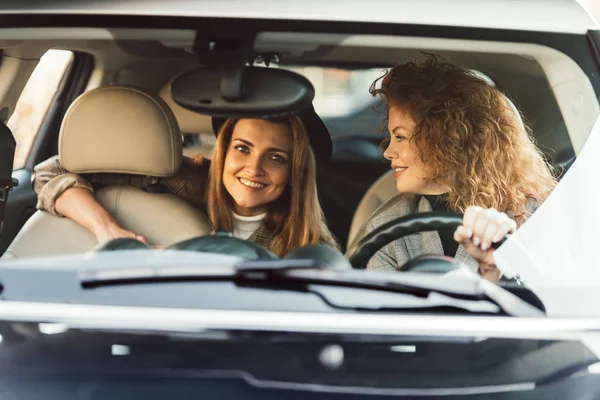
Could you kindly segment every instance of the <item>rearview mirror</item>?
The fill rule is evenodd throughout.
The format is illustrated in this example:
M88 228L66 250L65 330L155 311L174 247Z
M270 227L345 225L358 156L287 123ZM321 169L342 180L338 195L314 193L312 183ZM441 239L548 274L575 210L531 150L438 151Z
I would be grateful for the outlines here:
M171 94L174 101L184 108L200 113L218 117L261 118L275 118L297 113L311 106L315 93L313 86L305 77L293 72L280 69L260 67L247 67L226 69L205 66L183 74L174 80L171 87Z

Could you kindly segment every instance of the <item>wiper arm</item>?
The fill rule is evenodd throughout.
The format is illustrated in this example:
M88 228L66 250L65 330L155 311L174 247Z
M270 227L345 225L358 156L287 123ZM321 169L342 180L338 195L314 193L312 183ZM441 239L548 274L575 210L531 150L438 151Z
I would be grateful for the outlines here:
M461 279L446 279L442 276L429 274L400 274L366 273L362 271L333 269L315 260L279 260L248 262L232 266L206 267L151 267L85 270L80 273L80 281L83 288L94 288L104 286L195 281L229 281L241 286L261 288L272 290L291 290L314 293L323 298L322 294L309 289L310 284L341 288L359 289L408 295L426 299L435 293L438 299L444 297L456 300L455 305L463 301L486 301L498 306L502 313L516 316L535 317L544 315L541 311L502 288L477 276ZM383 307L378 310L392 311L393 308ZM352 309L366 310L358 306ZM370 306L367 310L376 310ZM325 299L330 305L336 306Z
M545 316L544 312L505 289L475 274L459 279L448 279L438 275L430 274L366 273L354 270L346 271L336 270L313 262L303 266L298 264L298 260L290 260L292 264L273 264L265 269L265 262L254 262L243 265L244 270L243 278L262 279L265 285L277 289L290 289L291 285L305 284L320 285L381 291L410 295L423 298L428 298L434 295L439 299L447 298L453 305L463 309L472 309L467 306L460 306L461 302L486 301L499 307L501 311L509 315L525 317L534 317ZM394 308L380 307L380 311L393 311ZM257 285L255 280L251 285ZM446 306L453 306L447 302Z
M276 263L263 261L257 262L249 262L236 265L209 267L211 266L157 267L107 268L79 270L79 279L83 288L94 288L104 286L125 285L134 284L193 281L205 281L234 280L238 279L247 280L267 280L294 270L322 270L328 268L321 264L308 260L294 260L293 262L285 261Z
M274 288L288 289L292 284L322 284L340 287L385 291L414 295L420 297L426 297L433 291L445 294L450 294L459 298L474 300L482 300L486 296L459 293L455 290L447 291L442 284L435 287L424 285L417 285L413 282L406 282L396 279L366 279L362 273L360 278L355 276L349 271L345 271L341 276L339 270L332 270L327 266L317 261L309 260L283 260L268 262L264 261L248 262L232 266L204 267L158 267L88 269L80 271L79 276L82 287L87 289L105 286L192 281L233 281L237 283L259 283L263 284L276 283L280 286Z

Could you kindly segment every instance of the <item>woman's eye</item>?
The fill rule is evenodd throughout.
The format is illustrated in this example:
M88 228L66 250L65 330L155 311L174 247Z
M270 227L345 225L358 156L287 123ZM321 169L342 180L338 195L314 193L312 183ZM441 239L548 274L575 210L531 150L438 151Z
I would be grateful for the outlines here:
M249 148L247 146L243 145L238 145L234 147L236 150L242 153L249 153Z
M269 158L274 161L278 163L284 163L288 161L283 157L279 155L273 155Z
M400 135L394 135L396 139L397 142L401 142L406 138Z

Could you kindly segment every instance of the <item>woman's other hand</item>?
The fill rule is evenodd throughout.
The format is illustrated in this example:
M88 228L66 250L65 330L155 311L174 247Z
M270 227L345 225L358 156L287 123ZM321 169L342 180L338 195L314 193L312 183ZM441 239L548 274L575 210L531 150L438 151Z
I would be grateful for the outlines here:
M131 238L139 241L145 244L149 245L147 239L143 236L122 228L114 221L110 221L105 224L104 225L93 230L93 232L97 239L99 243L103 243L110 240L120 238Z
M470 206L465 211L463 219L463 224L457 228L454 234L455 240L463 245L470 256L479 262L480 272L483 277L489 280L496 281L501 278L501 273L495 266L492 244L501 241L506 235L515 231L517 227L516 223L507 215L494 209L486 209L475 206Z

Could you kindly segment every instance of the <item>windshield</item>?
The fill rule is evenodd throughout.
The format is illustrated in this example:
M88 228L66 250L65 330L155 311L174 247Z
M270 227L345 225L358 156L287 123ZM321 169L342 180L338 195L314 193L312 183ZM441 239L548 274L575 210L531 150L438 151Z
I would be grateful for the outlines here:
M593 154L598 128L596 127L580 156L558 185L554 192L534 215L496 254L499 267L507 278L516 276L538 297L549 316L596 315L589 296L594 296L594 285L590 284L588 272L593 273L593 263L573 246L581 246L585 237L594 237L594 230L586 231L577 224L584 220L593 228L593 189L582 183L589 181L586 172L595 170ZM382 153L381 141L387 136L386 109L384 102L369 93L369 88L387 70L383 67L352 69L330 67L281 65L275 66L300 74L309 79L315 89L314 107L328 128L333 140L333 162L320 175L319 187L322 203L328 216L329 226L336 236L343 249L349 247L353 239L360 236L356 231L356 214L364 202L365 191L372 190L371 185L389 167ZM574 159L572 146L567 129L558 114L553 114L554 102L542 102L534 106L530 99L520 97L519 101L526 112L527 120L546 159L555 165L556 170L567 170L560 162ZM200 130L196 134L185 131L187 135L197 135L203 139L184 143L184 154L191 156L203 155L208 158L213 158L215 140L204 140L209 133ZM566 203L566 196L588 200L592 214L575 217L572 213L589 208L570 207L567 212L558 212ZM172 262L181 263L179 256L141 257L142 263L152 262L156 265ZM209 257L192 257L194 265L215 266L215 261ZM115 254L112 258L124 269L133 262L128 256ZM500 84L474 68L471 72L494 88ZM552 113L558 122L558 129L548 131L545 116ZM587 288L589 292L577 306L571 293ZM85 269L96 268L100 263L89 258L80 266ZM362 308L364 304L347 298L342 301L349 307ZM228 255L229 250L225 247L211 251ZM466 309L479 310L487 305L469 305ZM400 302L410 307L414 300L408 298ZM47 265L63 265L61 261L50 261ZM105 267L115 266L114 261L106 261ZM571 234L567 235L554 233L563 229ZM386 308L386 302L379 302L379 308ZM579 268L578 265L588 265L589 270ZM539 308L539 300L534 301L535 306ZM510 87L510 80L503 84ZM360 167L362 175L356 175ZM193 249L180 247L179 250Z
M12 176L20 182L10 191L0 238L0 290L12 300L92 304L135 304L225 309L246 308L393 313L456 314L526 317L599 317L595 244L600 235L594 174L600 166L595 155L600 149L598 56L594 46L600 46L598 31L570 30L549 34L506 26L493 37L481 26L462 34L459 27L439 32L433 24L417 36L405 26L331 23L305 27L296 20L286 26L251 20L253 42L227 36L211 25L206 32L180 28L140 31L125 25L99 40L92 26L76 32L77 45L64 36L72 27L59 27L51 36L35 27L5 33L4 56L28 64L5 85L13 90L0 105L13 112L7 120L17 139L18 158ZM494 233L493 243L476 243L467 221L473 206L497 213L508 228ZM201 287L212 294L200 300L190 293ZM40 272L55 285L28 278ZM225 301L214 294L222 290L235 298ZM177 296L178 287L186 298L165 300Z
M9 158L0 156L0 399L28 399L322 399L422 398L427 399L596 399L600 390L600 211L596 175L600 168L600 30L577 1L360 0L335 3L324 0L228 2L189 0L132 3L122 10L116 3L93 1L7 15L0 6L0 109L0 144L10 129L17 143L12 171L3 167ZM591 12L597 12L595 0L579 0Z

